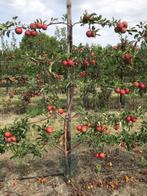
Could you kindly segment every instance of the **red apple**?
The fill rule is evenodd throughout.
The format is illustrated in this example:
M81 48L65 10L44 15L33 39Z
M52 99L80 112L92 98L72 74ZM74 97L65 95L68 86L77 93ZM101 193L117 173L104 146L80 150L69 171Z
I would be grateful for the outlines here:
M126 32L128 27L128 23L125 21L121 21L117 23L117 25L114 30L116 31L114 32L121 33L125 33Z
M91 30L88 30L86 33L87 38L88 37L91 37Z
M122 54L122 58L126 64L131 64L132 60L132 55L128 53L127 53L123 55Z
M144 89L145 88L145 84L142 82L139 83L139 88Z
M120 93L120 89L121 90L118 86L116 89L115 87L115 92L118 93Z
M43 30L47 30L48 26L49 25L43 24L42 27Z
M16 142L17 141L16 136L12 136L11 138L11 142Z
M22 34L23 30L21 27L16 27L15 29L15 33L18 34Z
M47 108L49 112L52 111L56 110L55 109L55 106L51 105L48 105Z
M34 30L31 30L30 32L31 36L37 36L38 34L38 32Z
M47 128L46 126L45 131L50 134L51 133L53 132L54 128L50 126L48 127Z
M131 116L131 120L132 122L136 122L137 121L137 117L133 116Z
M123 90L126 92L124 93L129 94L130 93L130 89L128 88L127 88Z
M99 153L99 158L103 159L104 157L105 159L105 154L102 152Z
M82 129L82 125L77 125L76 127L77 131L81 131Z
M35 23L31 23L30 26L31 29L36 29L36 24Z
M95 31L89 30L86 32L86 36L89 37L95 37Z
M121 89L120 92L121 95L124 95L126 93L124 89Z
M96 61L95 60L91 60L90 63L91 65L95 65L96 63Z
M97 125L96 127L96 131L102 132L103 131L103 127L101 125Z
M139 83L140 82L136 81L132 84L136 87L139 87Z
M126 21L122 21L123 27L124 28L128 28L128 23Z
M5 138L5 142L10 143L11 143L11 138Z
M67 66L68 64L67 60L63 60L62 63L64 66Z
M39 29L43 28L42 27L42 23L36 23L36 27Z
M81 132L86 132L88 130L88 126L86 125L82 125L81 130Z
M117 24L117 28L120 32L121 30L124 26L122 22L118 22Z
M105 158L105 154L102 152L96 154L96 158L104 159Z
M10 138L12 136L11 132L7 131L9 132L5 132L4 134L6 138Z
M122 28L121 31L121 33L125 33L127 30L127 28Z
M127 122L131 122L132 120L131 116L127 116L126 119Z
M58 113L61 114L65 113L64 112L64 109L58 109Z
M26 36L30 36L31 35L31 31L30 30L26 30L25 33Z
M97 158L99 158L99 153L98 153L94 156Z
M70 59L67 60L67 65L71 67L74 66L74 61Z

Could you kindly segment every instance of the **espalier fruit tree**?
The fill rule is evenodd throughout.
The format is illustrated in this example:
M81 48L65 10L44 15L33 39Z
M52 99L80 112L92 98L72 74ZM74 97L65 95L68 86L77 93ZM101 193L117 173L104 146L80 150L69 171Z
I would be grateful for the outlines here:
M146 43L147 24L141 22L134 27L130 27L127 21L113 19L109 20L100 15L86 12L82 15L79 21L75 23L72 22L72 9L71 0L66 0L67 14L61 21L53 18L43 21L39 19L27 25L17 22L17 17L14 17L12 21L0 24L0 36L8 36L13 31L19 36L20 34L29 38L37 36L40 32L45 31L52 25L66 25L67 29L67 52L58 54L55 59L49 58L44 54L38 57L26 56L28 63L38 66L45 67L44 72L39 73L35 79L38 88L37 92L25 94L25 99L30 101L31 97L43 94L46 101L46 107L44 113L46 122L41 125L30 123L29 119L25 118L15 122L11 125L4 128L0 129L0 154L10 150L17 156L22 157L29 153L35 156L41 155L47 146L54 146L61 150L64 155L65 165L65 169L64 174L68 179L71 175L71 154L74 147L81 143L85 143L93 147L96 151L96 158L104 159L107 155L103 151L104 144L111 145L116 144L129 150L137 145L146 143L147 139L147 122L143 120L145 111L139 106L134 112L122 108L125 106L124 98L128 96L132 96L138 93L142 96L145 92L146 85L143 77L137 78L132 77L128 82L126 80L132 72L135 73L138 55L141 51L141 45ZM99 96L98 88L100 91L109 89L111 94L120 94L120 111L116 112L108 112L102 113L86 110L82 107L77 107L76 112L74 109L74 95L79 94L83 96L80 92L84 92L84 98L88 92L94 93L95 97ZM73 29L76 25L87 26L87 32L83 35L89 39L93 39L100 35L100 28L110 27L114 33L120 37L120 43L116 46L104 49L99 51L95 48L81 45L77 47L73 45ZM55 118L61 118L64 123L62 128L56 130L54 122ZM59 94L62 90L66 96L66 102L64 108L60 106L60 99ZM35 138L28 138L28 132L32 129L38 130ZM72 144L71 132L75 129L77 133L73 140L76 144ZM74 128L72 125L73 118L78 118L79 123ZM139 120L140 124L136 131L131 131L134 126ZM132 41L127 40L127 35L131 35ZM42 84L42 77L46 78L46 82ZM63 142L61 146L61 138Z

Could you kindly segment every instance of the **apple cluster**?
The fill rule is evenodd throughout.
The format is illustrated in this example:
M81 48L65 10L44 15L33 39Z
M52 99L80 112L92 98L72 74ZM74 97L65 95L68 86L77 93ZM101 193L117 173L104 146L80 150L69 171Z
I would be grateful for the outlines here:
M133 59L131 54L130 53L126 53L122 55L122 60L123 58L124 63L129 64L133 63L132 62L132 58Z
M92 59L89 61L85 59L83 59L82 64L84 67L88 67L90 65L95 65L96 63L97 62L93 59Z
M10 143L16 142L17 141L16 136L12 136L12 133L8 131L9 132L5 132L4 136L5 134L5 142Z
M75 64L74 60L70 59L66 59L68 60L63 60L62 63L65 67L73 67Z
M76 126L76 130L83 133L84 132L88 131L89 126L87 125L83 125L81 124Z
M129 122L127 123L132 122L136 122L137 121L137 117L133 116L129 116L131 115L128 116L125 118L126 122Z
M47 109L49 113L55 112L55 111L60 114L64 114L65 113L64 109L61 108L56 110L56 107L52 105L48 105Z
M143 89L145 88L145 84L142 82L135 81L133 84L134 84L134 86L138 88Z
M112 131L108 130L108 128L104 125L96 125L96 131L103 133L110 134L111 132Z
M115 30L116 33L125 33L126 32L128 27L128 23L125 21L119 21L116 26L114 30Z
M130 93L130 89L129 88L121 89L118 87L116 89L115 87L115 92L121 95L129 94Z
M24 35L29 37L30 36L37 36L38 35L38 31L36 30L42 30L40 29L45 30L47 30L48 26L47 24L36 22L38 23L31 23L27 29L25 30ZM23 32L23 27L16 27L15 29L15 33L18 34L22 34Z

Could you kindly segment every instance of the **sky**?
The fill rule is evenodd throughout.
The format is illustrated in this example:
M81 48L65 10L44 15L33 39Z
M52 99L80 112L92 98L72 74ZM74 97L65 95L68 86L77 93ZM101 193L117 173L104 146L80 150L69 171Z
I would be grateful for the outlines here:
M147 22L147 0L72 0L72 16L73 22L78 21L80 17L86 9L89 13L94 12L100 14L104 17L110 19L114 18L123 20L128 21L129 26L132 26L141 21ZM44 20L53 17L59 18L63 16L62 15L66 13L66 0L0 0L0 23L3 23L10 19L14 16L18 16L20 21L23 21L23 23L28 23L33 22L36 18L40 18ZM115 34L113 29L101 28L100 32L101 36L97 36L96 38L87 38L85 33L89 26L82 27L78 25L74 27L73 37L73 41L76 46L80 43L85 44L87 43L92 44L99 44L105 46L109 44L113 45L117 44L119 40L117 34ZM49 27L47 32L49 35L53 35L56 27Z

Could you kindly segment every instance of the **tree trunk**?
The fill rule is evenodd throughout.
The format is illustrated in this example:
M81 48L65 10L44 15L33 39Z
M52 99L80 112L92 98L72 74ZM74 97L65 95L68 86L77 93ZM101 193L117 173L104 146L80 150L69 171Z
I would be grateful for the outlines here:
M65 166L65 175L66 179L69 179L71 175L71 120L72 104L73 98L74 88L70 83L67 88L67 111L64 122L64 148ZM66 0L67 8L67 53L70 54L72 49L72 25L71 8L71 0ZM70 74L69 73L68 76L68 80L70 76Z
M119 99L121 107L121 108L125 107L125 95L120 94L120 98ZM123 82L123 71L121 67L121 69L120 77L122 84Z

